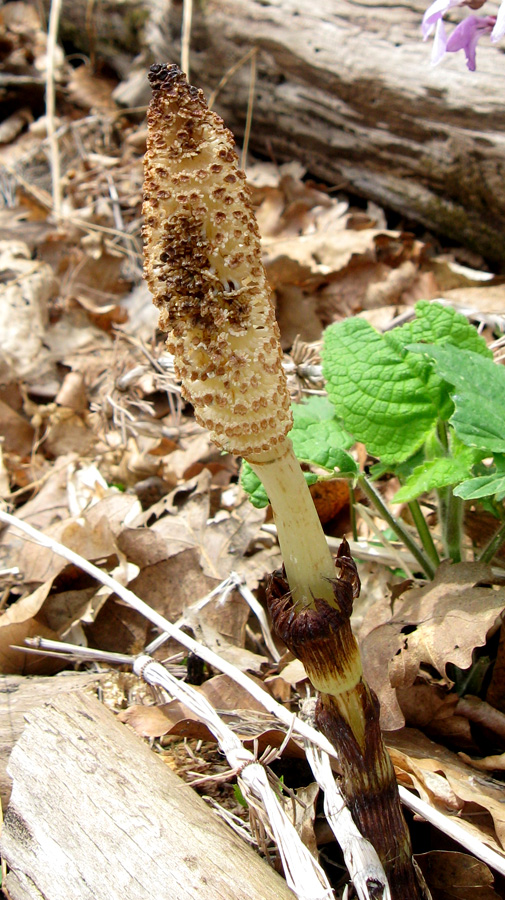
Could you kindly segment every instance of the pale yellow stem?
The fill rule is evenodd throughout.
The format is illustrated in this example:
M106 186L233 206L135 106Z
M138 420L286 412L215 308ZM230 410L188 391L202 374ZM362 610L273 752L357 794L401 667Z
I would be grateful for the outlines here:
M312 498L290 440L286 438L272 450L248 459L249 464L263 484L271 504L287 578L295 603L305 606L312 606L314 597L325 599L331 606L335 606L333 591L328 579L335 578L335 566L318 516Z

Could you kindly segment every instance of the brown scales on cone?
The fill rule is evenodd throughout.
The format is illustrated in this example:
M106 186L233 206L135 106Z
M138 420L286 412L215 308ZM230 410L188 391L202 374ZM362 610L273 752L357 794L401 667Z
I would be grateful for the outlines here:
M203 92L189 85L177 66L155 65L149 73L153 96L148 115L148 138L145 159L144 207L145 277L160 313L160 328L168 332L167 347L173 355L185 396L193 404L198 422L208 428L215 443L231 453L248 456L267 450L279 442L292 427L290 400L282 364L282 356L272 300L262 261L258 230L244 173L239 170L233 136L220 117L207 108Z

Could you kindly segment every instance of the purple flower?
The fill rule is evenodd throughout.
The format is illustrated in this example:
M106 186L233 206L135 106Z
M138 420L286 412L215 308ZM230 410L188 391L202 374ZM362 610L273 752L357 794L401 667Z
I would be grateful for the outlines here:
M434 39L431 59L432 65L437 65L442 59L446 52L447 39L443 20L441 17L436 24L435 36Z
M465 53L467 66L470 71L475 71L476 67L476 48L478 40L483 36L491 33L495 24L495 17L479 17L471 15L459 23L446 41L446 52L456 52L462 49Z
M422 30L424 41L428 38L439 21L441 21L446 12L453 7L464 5L465 0L434 0L424 14L422 24Z

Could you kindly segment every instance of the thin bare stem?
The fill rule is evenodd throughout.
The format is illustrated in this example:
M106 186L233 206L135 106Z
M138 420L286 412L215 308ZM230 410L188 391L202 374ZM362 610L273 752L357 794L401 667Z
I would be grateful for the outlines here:
M57 37L62 4L62 0L51 0L47 42L46 89L46 106L47 130L50 153L53 213L58 221L61 217L61 171L59 149L56 133L55 112L55 63L57 44Z
M500 526L486 546L483 549L478 557L478 561L488 563L491 561L505 541L505 520Z
M257 48L252 48L232 66L227 70L220 80L217 86L210 96L208 102L209 110L213 105L218 95L221 90L227 83L232 76L257 52Z
M356 512L356 502L355 491L352 485L349 483L349 492L350 514L351 525L353 540L358 541L357 521Z
M186 73L188 79L189 81L190 65L190 47L192 20L193 4L192 0L183 0L183 16L181 36L181 70Z
M241 158L241 168L245 170L246 166L249 142L252 124L254 100L254 95L256 80L256 68L257 50L255 47L251 59L251 67L246 121Z

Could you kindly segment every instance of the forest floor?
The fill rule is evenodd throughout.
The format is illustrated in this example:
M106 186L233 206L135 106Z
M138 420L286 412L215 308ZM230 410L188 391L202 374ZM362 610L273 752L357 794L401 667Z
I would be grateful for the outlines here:
M0 508L104 569L158 612L261 682L277 700L295 712L308 684L303 668L273 638L274 655L248 599L251 593L264 605L266 576L282 563L268 510L253 507L239 483L240 460L218 452L183 401L142 274L141 203L146 130L142 112L126 113L112 101L113 82L63 58L56 60L57 106L52 122L43 113L44 79L34 73L46 44L34 5L14 3L2 10L2 70L10 113L0 125L0 435ZM475 502L466 504L463 560L449 579L444 567L427 583L366 498L358 494L353 538L363 588L352 618L355 634L380 664L369 664L369 678L383 705L388 743L399 781L448 818L455 816L473 843L493 849L505 863L505 660L500 601L505 575L505 551L498 551L493 561L493 603L473 609L474 559L497 527L491 513ZM250 160L246 169L263 242L264 262L274 296L294 401L309 392L324 395L324 383L303 376L302 366L317 365L324 328L347 317L360 316L382 333L412 318L417 300L438 300L464 314L491 346L504 330L505 284L465 248L445 248L432 235L389 229L384 211L316 184L295 160L288 164ZM22 642L37 637L130 656L145 651L159 630L70 562L6 525L0 535L0 671L4 676L48 676L67 668L95 672L98 664L27 651ZM249 819L210 732L175 701L159 711L139 680L122 670L112 681L105 701L142 735L151 738L167 763L189 782L210 774L221 776L196 788L228 815ZM250 745L282 743L282 728L231 678L196 663L176 641L168 640L152 654L195 683L222 713L233 711L235 731ZM475 859L470 879L467 856L436 827L411 819L415 853L430 854L439 898L503 897L500 875L494 888L487 867ZM353 533L348 482L335 478L312 486L314 498L330 543ZM392 685L388 667L395 652L387 641L403 627L395 611L407 581L419 593L418 616L408 627L419 638ZM309 844L320 849L337 892L345 882L336 845L328 843L318 794L306 791L311 807ZM293 738L274 768L291 791L305 790L311 778ZM479 676L466 691L447 674L456 628L468 662L466 673ZM439 603L454 595L457 609L472 611L466 619L440 615ZM395 476L378 481L382 498L389 503L400 486ZM351 450L362 471L372 462L362 443ZM391 511L411 529L407 505L392 503ZM426 497L428 520L436 542L440 537ZM452 870L435 857L453 850Z

